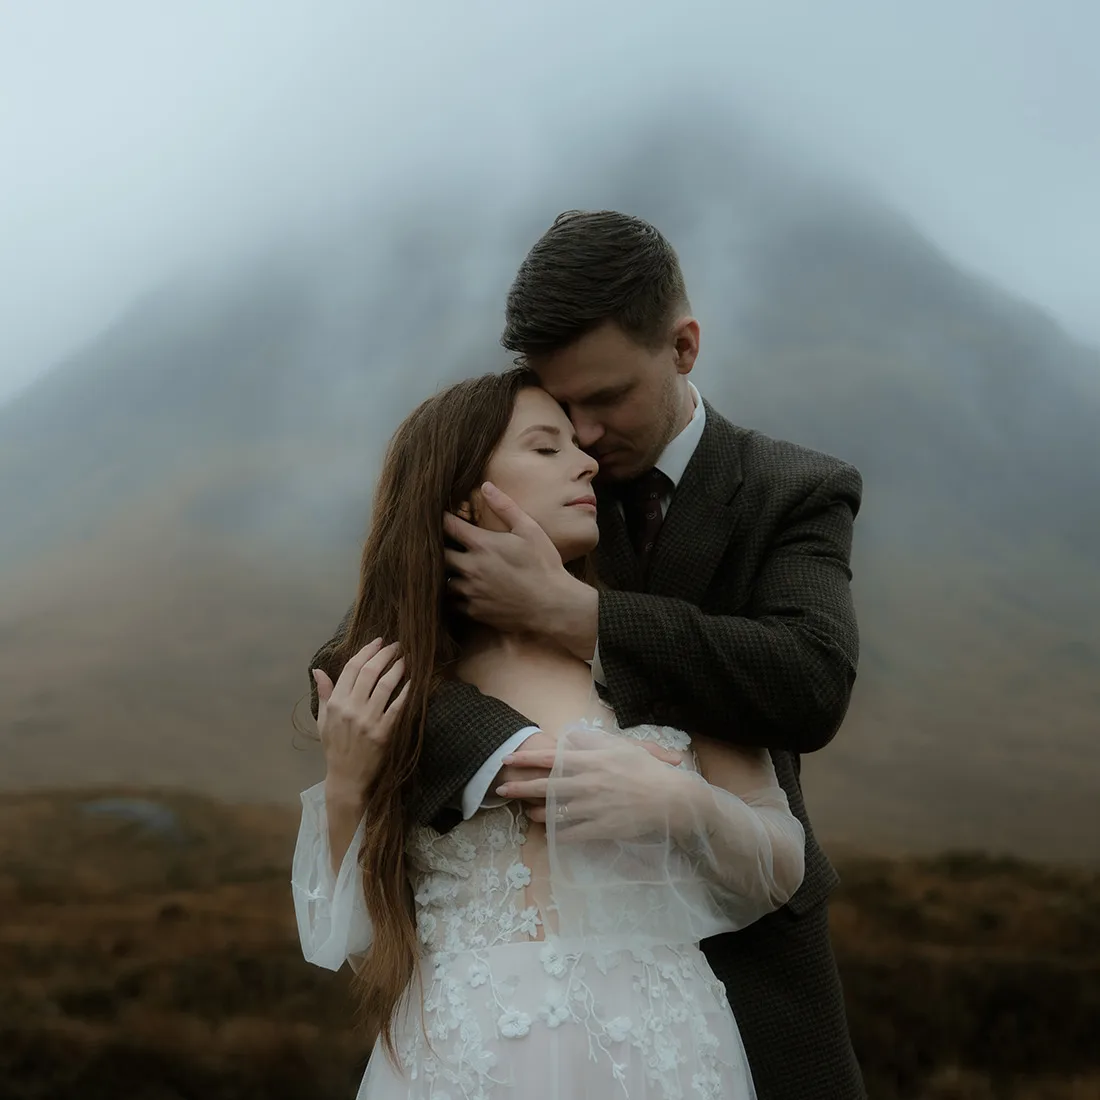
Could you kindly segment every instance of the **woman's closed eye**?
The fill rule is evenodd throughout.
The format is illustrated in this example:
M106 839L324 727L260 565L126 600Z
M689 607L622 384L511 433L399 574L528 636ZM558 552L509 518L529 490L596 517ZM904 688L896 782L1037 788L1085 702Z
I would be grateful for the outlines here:
M536 452L540 454L553 455L560 453L560 448L541 447L536 449Z

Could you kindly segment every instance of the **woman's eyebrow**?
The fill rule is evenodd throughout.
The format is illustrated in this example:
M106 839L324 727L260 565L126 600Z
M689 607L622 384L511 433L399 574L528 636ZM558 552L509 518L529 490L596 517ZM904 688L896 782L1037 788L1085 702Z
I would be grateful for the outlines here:
M542 432L557 436L561 436L561 429L553 425L533 425L521 432L520 439L532 433Z

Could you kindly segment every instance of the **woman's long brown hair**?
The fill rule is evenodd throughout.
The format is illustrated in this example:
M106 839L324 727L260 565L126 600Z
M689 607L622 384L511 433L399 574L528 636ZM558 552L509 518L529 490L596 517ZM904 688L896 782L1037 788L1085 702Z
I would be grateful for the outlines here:
M401 642L410 694L389 741L387 758L367 795L364 841L359 858L367 909L373 926L373 943L355 978L363 1024L371 1035L380 1035L394 1064L393 1016L416 971L418 948L414 907L406 869L405 840L410 825L410 797L423 740L429 696L459 656L460 618L448 608L445 593L443 511L456 512L482 482L490 457L507 429L519 391L539 385L535 374L520 368L463 381L423 402L402 424L390 442L375 495L371 525L362 556L358 595L343 636L321 651L313 661L335 681L347 660L374 638Z

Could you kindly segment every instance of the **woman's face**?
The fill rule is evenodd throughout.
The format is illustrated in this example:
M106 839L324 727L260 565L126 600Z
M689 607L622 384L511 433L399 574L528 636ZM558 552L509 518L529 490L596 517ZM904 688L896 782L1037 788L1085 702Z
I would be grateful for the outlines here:
M485 479L492 482L543 528L566 563L583 556L595 548L598 538L595 497L591 485L598 468L597 462L577 447L572 424L556 401L541 389L529 388L519 391L511 420L485 471ZM492 530L507 530L506 526L476 494L473 513L479 526Z

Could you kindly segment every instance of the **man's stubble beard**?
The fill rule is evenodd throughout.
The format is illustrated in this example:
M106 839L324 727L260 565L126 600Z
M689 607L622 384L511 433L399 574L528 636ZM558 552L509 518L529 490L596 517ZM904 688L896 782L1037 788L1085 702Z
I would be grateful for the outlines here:
M668 381L661 394L659 423L661 424L661 432L646 459L646 463L638 473L643 473L654 467L662 454L672 440L678 435L679 404L678 383L681 376L673 375Z
M658 415L655 422L661 427L653 443L647 448L643 462L623 475L611 476L602 472L597 475L594 484L604 486L621 485L631 481L652 469L669 443L678 435L679 397L677 384L680 376L675 374L668 380L659 397Z

